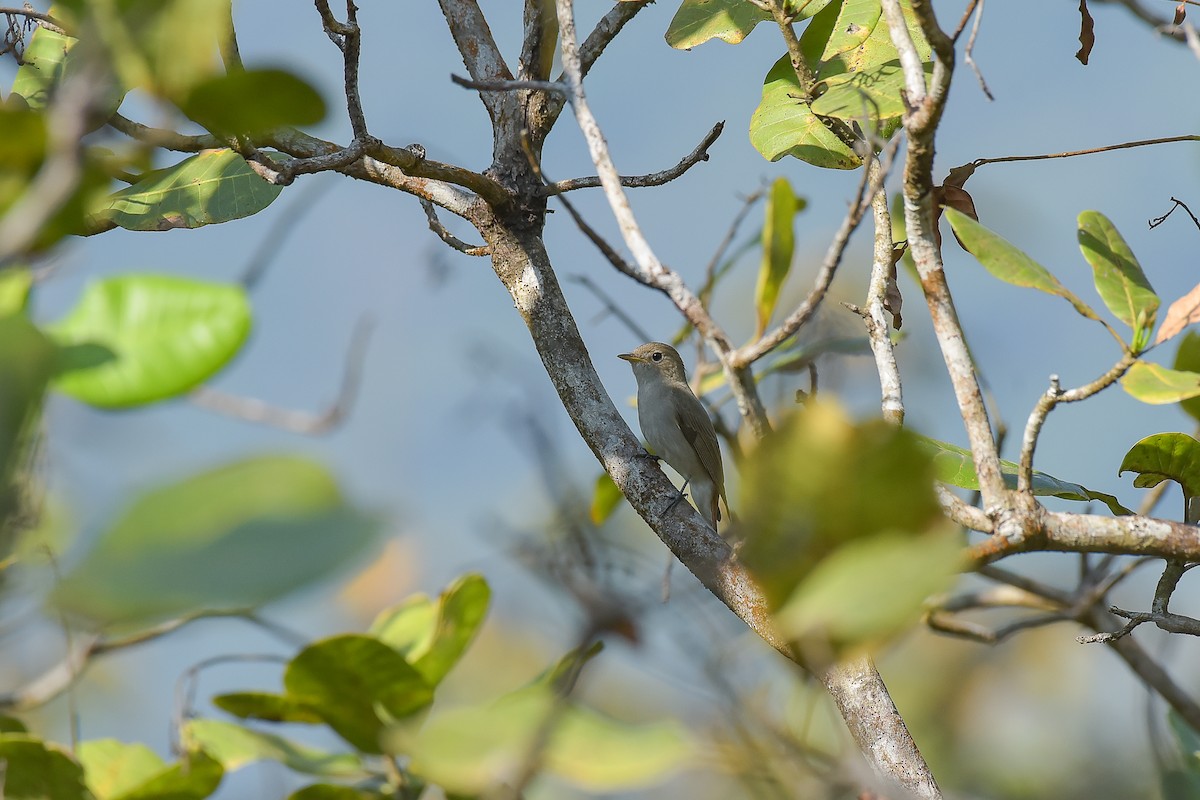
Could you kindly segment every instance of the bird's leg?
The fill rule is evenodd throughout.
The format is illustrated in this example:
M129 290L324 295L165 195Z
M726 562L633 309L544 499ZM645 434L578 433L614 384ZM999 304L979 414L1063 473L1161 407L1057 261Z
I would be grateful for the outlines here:
M643 451L639 454L639 457L646 458L651 460L655 462L660 462L663 460L662 457L655 454L644 448L643 447Z
M665 514L669 513L680 501L687 497L686 490L690 481L685 481L683 485L680 489L680 493L663 512Z

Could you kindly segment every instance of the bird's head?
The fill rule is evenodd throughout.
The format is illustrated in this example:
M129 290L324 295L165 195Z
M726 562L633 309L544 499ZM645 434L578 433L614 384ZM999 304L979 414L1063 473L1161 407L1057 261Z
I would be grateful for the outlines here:
M651 342L642 345L631 352L619 355L620 358L631 363L635 376L640 381L655 378L670 382L677 381L687 384L685 368L681 357L672 346L659 342Z

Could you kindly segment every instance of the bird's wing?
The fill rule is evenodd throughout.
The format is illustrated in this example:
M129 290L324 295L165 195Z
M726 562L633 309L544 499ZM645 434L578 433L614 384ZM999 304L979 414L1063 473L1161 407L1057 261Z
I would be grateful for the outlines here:
M681 397L677 405L677 423L684 436L693 447L700 459L703 467L716 487L721 498L725 495L722 459L718 441L711 421L704 407L689 390L686 397Z

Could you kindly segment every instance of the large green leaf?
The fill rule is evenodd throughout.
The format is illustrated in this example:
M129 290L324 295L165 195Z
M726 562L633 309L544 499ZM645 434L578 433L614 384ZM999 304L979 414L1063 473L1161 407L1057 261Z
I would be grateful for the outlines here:
M979 483L971 452L964 448L919 435L918 440L932 454L937 480L950 485L971 490L979 490ZM1051 496L1079 502L1097 501L1104 503L1115 515L1128 515L1134 513L1119 503L1115 496L1093 491L1079 484L1064 481L1046 473L1034 470L1032 476L1032 489L1035 496ZM1016 488L1019 465L1012 461L1001 460L1002 477L1009 488Z
M880 21L882 9L880 0L843 0L837 4L837 18L829 32L818 62L827 62L839 54L859 48L871 37Z
M762 260L755 290L755 303L757 324L755 339L763 334L774 312L781 288L790 270L795 251L794 232L794 216L806 206L805 201L797 196L786 178L780 177L773 182L765 208L765 220L762 236Z
M278 69L250 69L222 75L203 81L191 90L183 107L187 115L215 133L256 135L284 126L310 125L321 121L325 115L325 104L319 93L309 84L292 73Z
M252 457L143 494L98 538L90 552L61 581L51 596L57 605L94 625L137 625L208 609L253 608L330 574L358 554L375 538L377 520L345 505L334 479L323 466L300 457Z
M183 760L165 767L139 784L117 794L111 795L107 800L203 800L215 792L222 780L224 771L220 764L206 754L198 751L186 754Z
M49 331L60 345L106 350L107 358L66 364L54 387L82 401L105 408L124 408L177 396L192 389L213 375L238 352L249 333L251 322L250 306L243 287L162 275L127 275L94 282L87 287L78 305Z
M78 40L38 26L29 39L21 58L21 66L17 69L11 92L24 98L27 106L34 109L42 109L48 105L52 91L59 83L64 72L68 53Z
M305 707L297 701L285 695L263 692L235 692L214 696L212 702L218 708L243 719L255 719L273 722L284 722L306 724L320 724L323 720L317 713Z
M99 232L116 226L135 231L160 231L178 228L193 228L235 220L256 214L272 204L283 188L268 182L255 173L237 152L227 149L202 152L172 166L147 173L130 186L112 195L107 203L96 211L91 221L93 232Z
M1185 433L1160 433L1143 438L1130 448L1122 460L1118 475L1128 471L1137 472L1133 486L1140 488L1151 488L1166 480L1173 480L1182 487L1185 503L1191 498L1200 496L1200 442Z
M1200 396L1200 372L1181 371L1169 369L1154 363L1137 361L1121 379L1121 386L1130 395L1143 402L1156 405L1174 403Z
M396 796L391 792L384 794L379 791L363 789L341 784L317 783L302 788L289 795L287 800L389 800ZM455 798L448 798L448 800L458 800Z
M433 689L416 669L395 650L374 637L348 634L322 640L306 647L289 664L283 677L287 695L320 715L328 725L357 749L367 753L380 753L380 738L385 722L403 719L427 707L433 700Z
M1117 318L1133 329L1135 348L1140 350L1148 340L1160 302L1132 251L1111 222L1102 214L1096 211L1084 211L1078 217L1078 239L1081 251L1093 270L1096 289L1107 307Z
M250 763L261 761L273 761L278 762L297 772L318 776L365 777L365 770L359 755L348 753L331 753L297 743L280 736L247 728L239 724L211 719L192 719L182 728L185 740L196 744L220 763L226 771L234 771Z
M749 134L752 145L768 160L775 162L787 154L819 167L851 169L861 165L861 158L836 136L800 97L802 93L789 58L785 54L769 71L764 81L762 98L751 119Z
M3 800L91 800L85 787L82 768L64 752L34 737L24 734L2 734L0 738L0 763L4 764Z
M966 215L952 208L946 207L944 213L955 233L966 249L994 276L1008 283L1018 286L1032 288L1066 299L1082 315L1090 319L1099 320L1095 312L1069 290L1048 270L1005 239Z
M1179 343L1173 366L1176 371L1200 373L1200 333L1190 330ZM1192 397L1180 401L1180 406L1183 411L1200 422L1200 397Z
M127 744L114 739L101 739L81 742L76 754L83 767L88 788L98 800L109 800L131 791L163 771L166 767L164 761L148 747L142 744Z
M484 578L477 574L468 574L459 578L444 591L435 603L423 595L416 595L395 608L382 612L373 623L370 633L399 652L425 679L430 686L436 686L459 660L484 622L490 598L490 590Z
M409 756L412 771L451 792L475 795L506 780L525 762L551 714L555 721L540 757L544 770L588 792L606 794L652 787L699 756L697 745L682 726L672 721L636 724L621 722L561 700L556 693L538 685L520 690L492 704L456 709L435 714L417 733L395 728L387 737L388 751Z
M683 0L671 21L665 36L667 42L672 48L689 49L712 39L717 38L732 44L740 43L758 23L770 19L770 14L743 0Z

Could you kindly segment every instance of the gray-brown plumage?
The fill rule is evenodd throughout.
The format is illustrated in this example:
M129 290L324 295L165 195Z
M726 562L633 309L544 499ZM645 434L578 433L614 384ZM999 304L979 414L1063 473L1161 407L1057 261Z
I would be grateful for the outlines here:
M649 448L688 481L695 507L715 527L721 518L719 500L729 504L725 495L723 467L719 445L712 422L707 412L688 384L682 359L674 348L661 342L649 342L619 357L631 363L638 386L638 413L640 426Z

